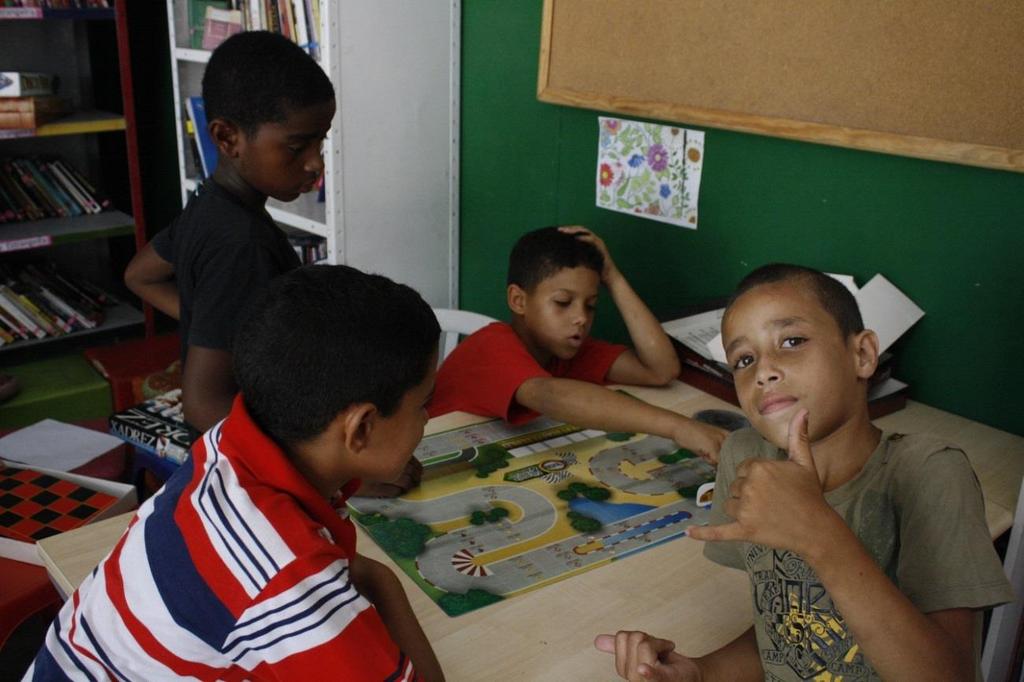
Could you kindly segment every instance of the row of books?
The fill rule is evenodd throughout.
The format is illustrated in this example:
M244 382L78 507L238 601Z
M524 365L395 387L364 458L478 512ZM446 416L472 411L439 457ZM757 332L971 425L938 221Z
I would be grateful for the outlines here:
M111 207L111 201L102 194L76 169L69 163L58 158L38 158L0 158L0 223L75 216L98 213Z
M279 33L307 50L314 59L319 59L320 0L189 0L190 43L193 48L212 50L228 37L240 31L265 30Z
M211 177L216 167L219 158L217 148L212 139L209 132L204 100L201 96L191 96L185 101L186 115L186 131L189 141L195 167L199 169L203 178Z
M110 0L4 0L0 3L0 7L16 7L29 8L62 9L105 8L110 8Z
M49 261L39 260L26 262L0 264L0 346L20 341L60 336L74 332L92 329L104 322L105 307L114 302L108 294L82 278L60 269Z
M305 265L314 264L326 260L328 256L326 239L315 235L289 235L289 240L300 260Z

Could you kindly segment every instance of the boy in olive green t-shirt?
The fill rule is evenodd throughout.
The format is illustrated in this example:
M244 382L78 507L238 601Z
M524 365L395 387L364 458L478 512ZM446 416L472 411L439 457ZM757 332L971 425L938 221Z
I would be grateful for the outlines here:
M735 640L702 658L692 659L675 652L675 644L637 631L598 636L595 646L615 655L618 674L630 680L841 680L848 682L887 679L966 680L978 677L980 611L1014 599L989 536L980 487L963 452L929 436L881 433L867 417L867 384L877 365L878 341L873 331L865 330L855 299L843 286L814 269L769 264L743 279L723 316L723 340L742 408L754 428L732 433L721 449L711 526L690 528L689 536L706 541L705 554L718 563L746 570L751 580L755 624Z

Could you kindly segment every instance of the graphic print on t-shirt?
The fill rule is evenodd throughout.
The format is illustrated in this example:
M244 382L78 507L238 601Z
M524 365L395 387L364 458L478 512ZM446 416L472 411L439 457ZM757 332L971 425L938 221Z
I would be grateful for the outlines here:
M756 624L758 644L768 680L799 679L820 682L859 682L875 679L872 669L864 660L841 615L813 570L798 556L791 552L758 545L750 545L746 560L754 594L754 605L758 615Z

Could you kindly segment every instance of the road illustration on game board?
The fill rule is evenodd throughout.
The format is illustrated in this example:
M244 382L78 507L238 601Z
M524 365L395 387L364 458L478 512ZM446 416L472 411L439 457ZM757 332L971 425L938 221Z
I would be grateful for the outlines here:
M399 499L350 499L353 515L385 552L451 616L567 577L685 534L688 525L704 522L707 512L693 500L698 486L713 479L715 469L668 439L632 434L606 434L543 420L523 429L492 422L426 437L416 453L429 472L422 485Z

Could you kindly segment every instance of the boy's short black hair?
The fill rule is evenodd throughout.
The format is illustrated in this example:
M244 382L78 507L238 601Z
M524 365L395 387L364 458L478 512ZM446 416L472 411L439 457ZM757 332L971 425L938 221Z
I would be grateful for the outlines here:
M233 359L235 377L250 415L266 434L282 445L306 441L319 435L339 413L352 404L368 402L376 406L385 417L395 413L404 394L424 380L436 350L440 331L433 309L411 287L343 265L306 266L279 276L245 306L234 340Z
M202 81L202 92L208 121L219 117L235 124L247 135L253 135L262 123L285 121L289 111L322 103L335 97L334 89L328 77L312 57L294 43L281 35L267 31L251 31L234 34L214 50L205 69Z
M835 321L845 339L864 330L864 323L856 300L849 290L833 278L815 269L802 266L782 263L773 263L759 267L743 278L730 298L727 307L731 306L741 295L757 286L789 280L800 280L808 285L816 296L823 308Z
M594 245L580 240L575 235L562 232L555 226L548 226L527 233L521 236L510 253L507 280L507 284L515 284L529 292L539 283L566 268L586 267L600 274L603 270L604 262L602 254Z

